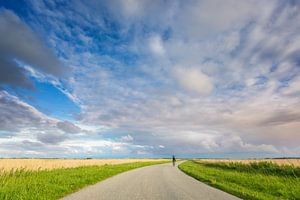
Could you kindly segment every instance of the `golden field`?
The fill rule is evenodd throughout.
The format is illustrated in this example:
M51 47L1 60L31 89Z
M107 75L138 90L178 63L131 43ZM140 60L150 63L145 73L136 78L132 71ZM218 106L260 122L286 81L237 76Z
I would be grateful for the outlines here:
M300 159L254 159L242 160L224 159L195 159L196 161L207 162L238 162L246 164L256 162L263 162L261 161L271 162L280 165L289 165L300 166Z
M167 159L18 159L2 158L4 159L0 159L0 171L6 171L18 169L33 170L55 169L58 168L72 168L82 166L86 166L99 165L97 166L108 164L121 164L126 163L141 162L158 161L162 161Z

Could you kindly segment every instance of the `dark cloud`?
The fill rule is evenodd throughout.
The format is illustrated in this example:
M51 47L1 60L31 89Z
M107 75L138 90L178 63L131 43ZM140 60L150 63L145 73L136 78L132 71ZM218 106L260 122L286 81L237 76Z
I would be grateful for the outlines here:
M61 121L63 122L58 122L56 126L60 129L67 133L78 133L84 130L82 130L82 129L72 123L68 121Z
M45 146L43 143L39 142L33 142L29 140L23 140L21 144L18 146L26 150L38 150L46 147Z
M0 91L0 108L1 112L0 117L0 130L5 131L17 131L21 128L24 127L40 127L44 124L48 123L44 116L35 109L27 104L24 103L20 101L20 100L4 91Z
M9 149L11 152L13 148L13 151L21 152L32 151L37 151L45 148L45 145L43 143L39 142L32 141L28 140L24 140L22 141L16 141L6 142L1 144L1 147L5 149Z
M285 110L281 111L279 111L275 113L271 116L265 120L263 121L262 121L261 125L280 125L288 123L296 122L300 122L300 113L296 112L289 111Z
M45 144L57 144L63 141L69 137L69 134L83 132L88 132L85 130L83 130L72 123L68 121L59 121L55 119L49 117L40 112L33 107L23 102L16 97L11 95L5 91L0 91L0 138L9 138L17 135L25 129L30 129L30 134L36 137L38 141L39 141Z
M37 71L51 75L60 77L65 74L66 69L62 64L56 57L54 53L44 45L42 41L26 24L21 21L19 17L12 12L8 10L0 10L0 79L0 83L5 84L9 84L17 86L27 87L27 88L32 86L27 76L25 70L17 65L16 60L31 66Z
M48 132L50 133L46 133L38 134L37 139L41 142L45 144L57 144L67 139L67 135L55 132Z
M8 84L14 86L20 86L20 85L26 88L33 88L33 84L27 79L26 70L17 66L17 63L12 60L8 60L2 56L0 56L0 85L1 83Z

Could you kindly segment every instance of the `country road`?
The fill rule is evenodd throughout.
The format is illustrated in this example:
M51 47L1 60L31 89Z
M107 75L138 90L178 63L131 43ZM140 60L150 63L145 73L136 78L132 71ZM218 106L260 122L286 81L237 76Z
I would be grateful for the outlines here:
M62 199L65 200L138 200L174 200L178 199L183 200L236 200L240 198L238 198L222 191L218 190L198 181L193 178L186 175L177 168L172 166L170 162L166 164L162 164L145 167L133 170L120 174L91 186L87 187Z

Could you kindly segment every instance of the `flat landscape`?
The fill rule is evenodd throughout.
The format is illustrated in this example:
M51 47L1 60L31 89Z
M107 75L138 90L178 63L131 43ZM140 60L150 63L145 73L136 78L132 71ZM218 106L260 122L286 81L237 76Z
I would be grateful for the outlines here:
M86 186L91 185L115 175L126 171L138 168L155 164L159 164L169 162L169 160L139 159L125 159L115 160L113 164L105 164L105 161L96 160L93 162L89 160L81 161L81 167L76 160L61 160L57 159L48 162L47 169L41 169L39 164L44 163L39 159L32 159L34 165L34 162L37 166L30 169L19 163L16 166L10 165L10 170L6 171L2 170L0 173L0 199L10 200L29 199L58 199L66 195L76 191ZM24 161L23 159L19 160L19 159L13 161ZM105 160L108 162L112 162L112 160ZM88 163L91 166L84 166ZM60 166L56 164L60 162ZM62 165L62 163L66 163L66 165ZM76 163L77 167L73 164Z
M261 200L284 199L298 200L300 196L300 174L299 159L279 159L245 160L215 159L197 159L179 162L178 171L177 167L173 167L168 159L0 159L0 199L14 200L19 199L58 199L66 196L66 199L97 199L101 196L105 199L153 199L154 197L158 199L197 199L197 195L203 199L256 199ZM164 165L158 165L119 175L118 174L131 170L152 165L167 163ZM131 188L135 188L133 192L128 192ZM113 176L112 179L104 180ZM95 184L95 186L87 187Z
M214 159L210 160L204 159L197 159L182 163L179 167L182 171L198 180L203 182L209 185L220 189L243 199L259 199L263 200L282 199L300 199L300 168L298 164L296 167L297 159L292 162L288 160L272 160L268 162L264 160L255 160L253 163L252 160L222 160Z
M166 159L20 159L2 158L4 159L0 159L0 170L3 171L7 171L19 169L30 170L38 170L64 168L71 168L85 166L96 166L107 165L107 164L111 165L128 163L139 162L163 161Z
M247 164L255 162L271 162L275 164L282 165L287 165L300 166L300 159L298 158L291 158L287 159L283 158L285 159L245 159L241 160L235 159L236 160L232 159L195 159L196 161L207 162L213 163L216 162L227 162L225 163L237 162L245 164Z
M212 200L300 200L300 0L80 0L0 0L0 200Z

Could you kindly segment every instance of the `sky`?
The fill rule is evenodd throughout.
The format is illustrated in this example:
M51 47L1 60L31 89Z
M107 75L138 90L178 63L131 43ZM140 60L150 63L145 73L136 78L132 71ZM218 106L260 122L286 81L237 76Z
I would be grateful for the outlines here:
M135 157L169 157L173 155L180 157L215 157L230 158L289 157L300 156L300 2L284 0L224 0L88 0L0 0L0 157L114 158Z

